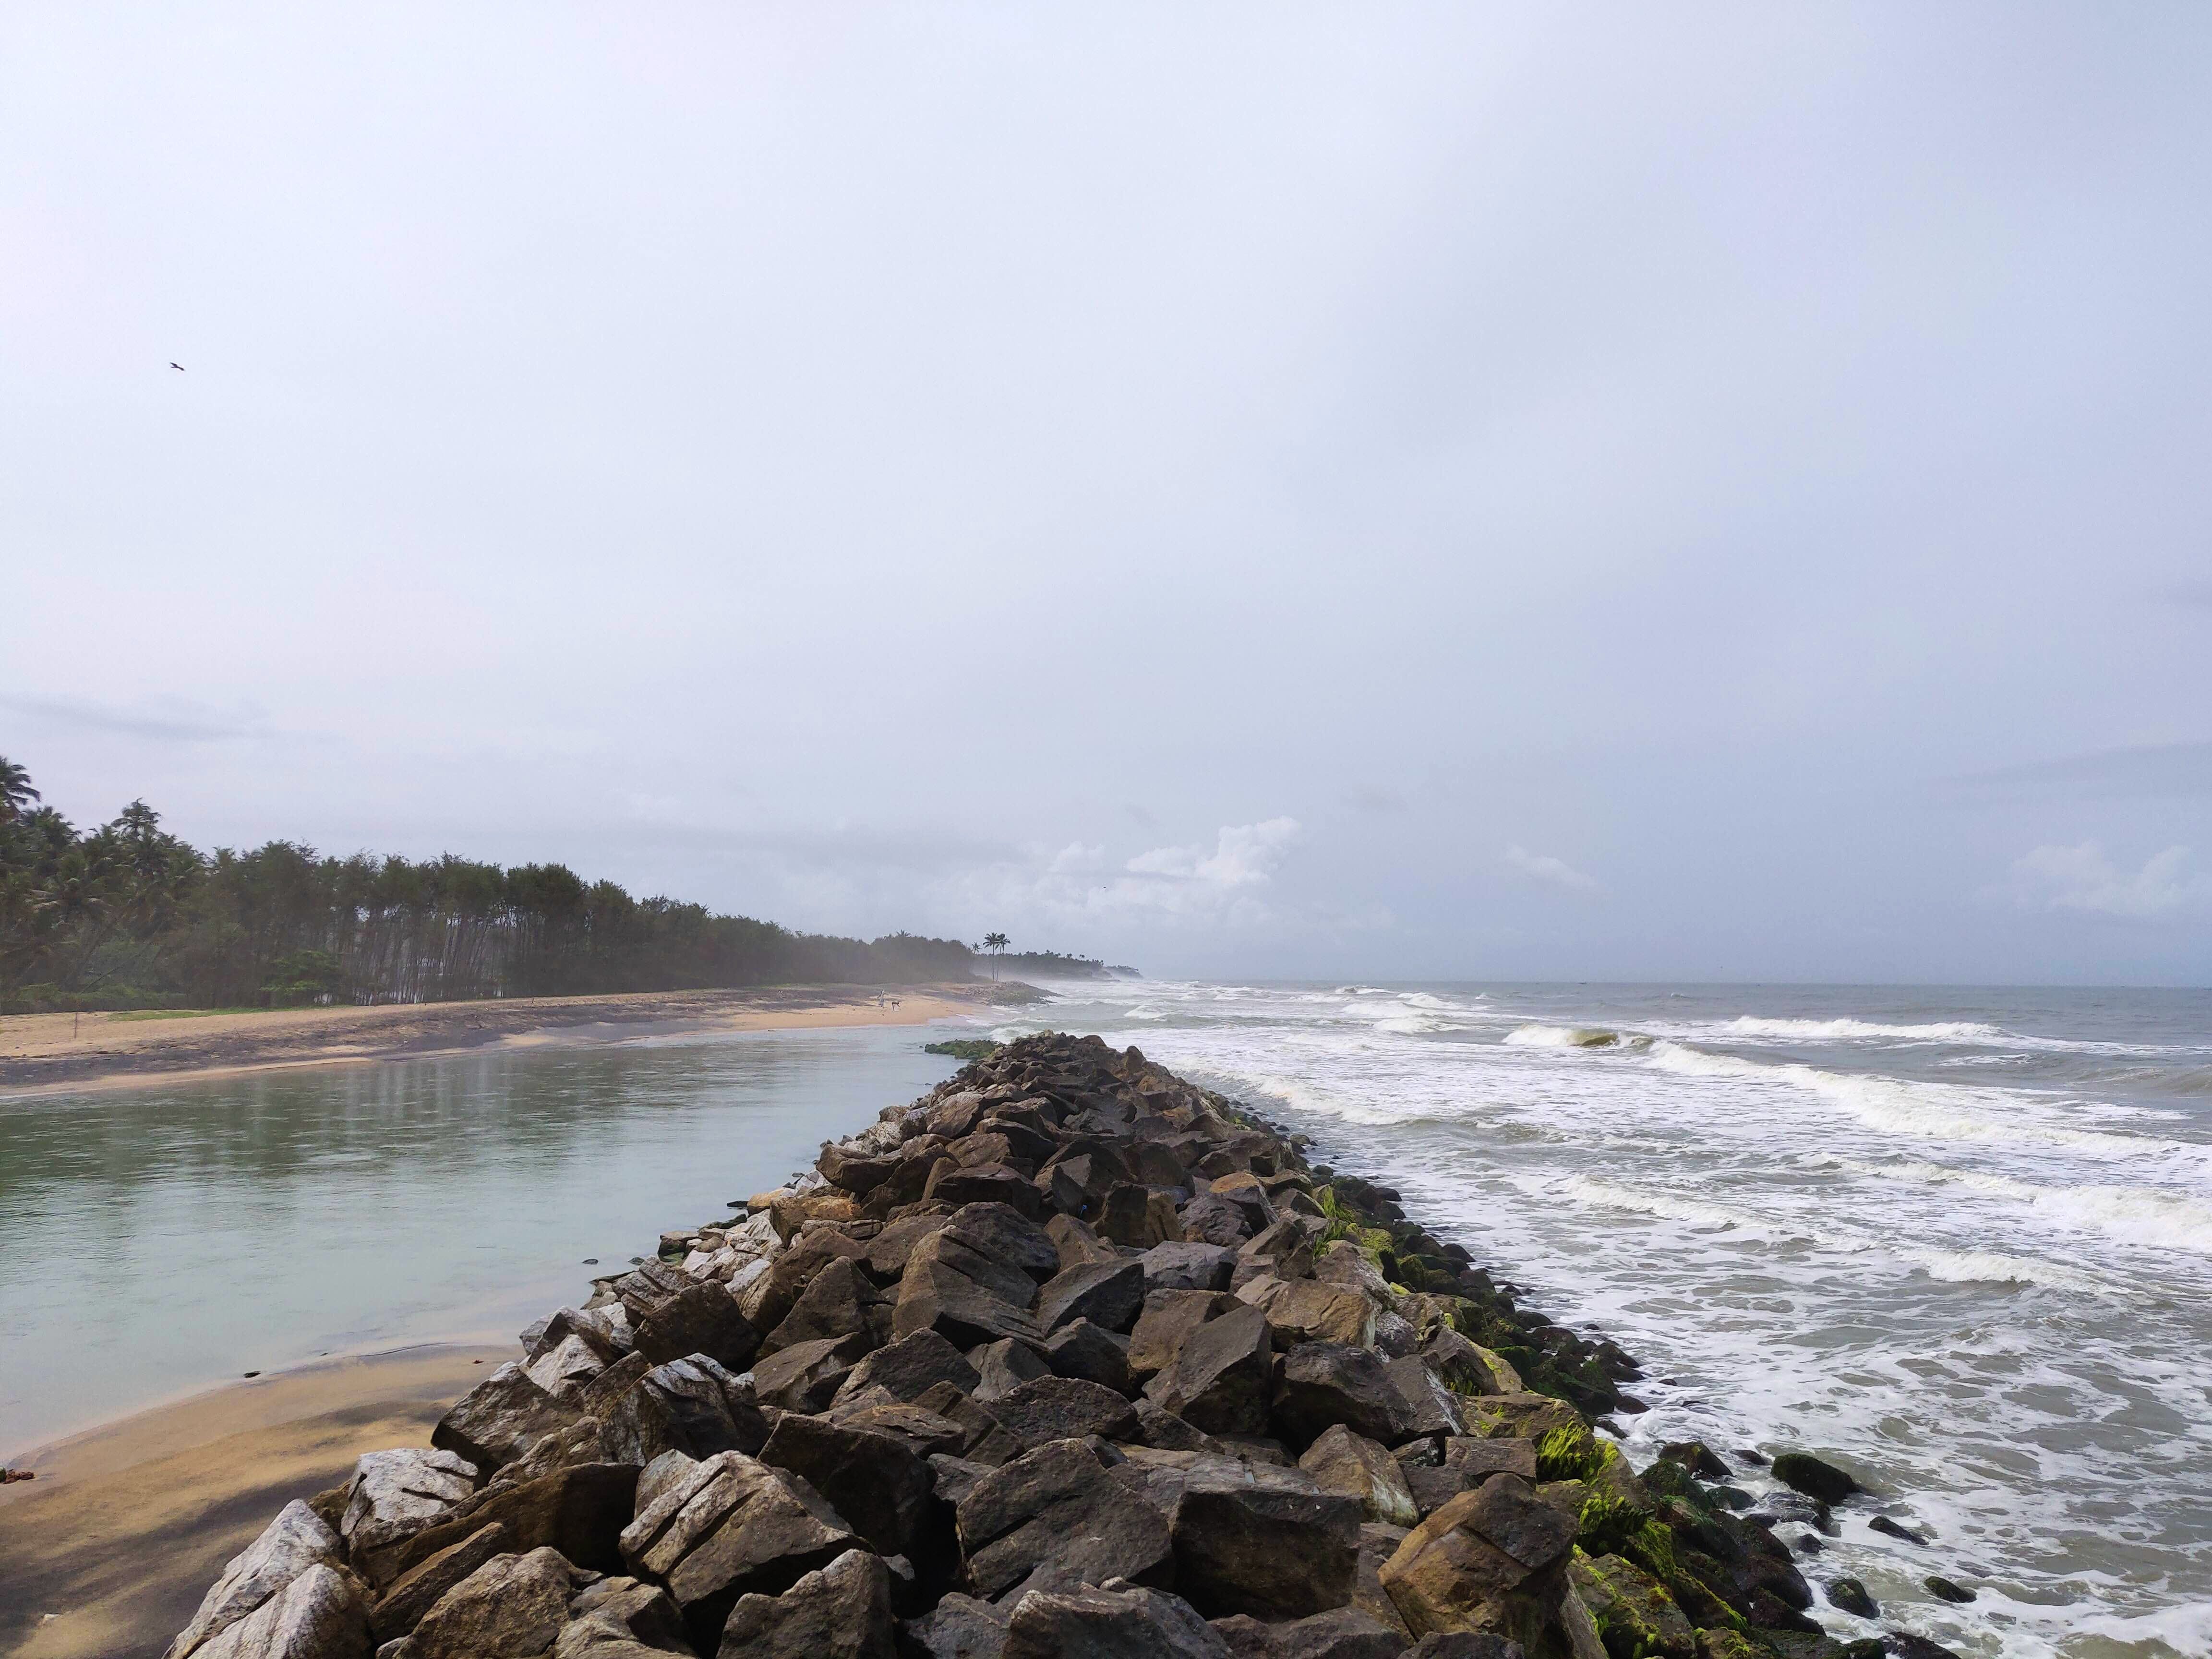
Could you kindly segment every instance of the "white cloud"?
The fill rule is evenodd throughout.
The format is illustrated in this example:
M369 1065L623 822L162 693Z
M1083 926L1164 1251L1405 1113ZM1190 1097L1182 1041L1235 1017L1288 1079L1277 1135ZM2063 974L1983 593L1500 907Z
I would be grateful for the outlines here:
M1036 850L1030 860L956 879L944 896L965 912L1024 918L1029 927L1075 927L1085 923L1252 926L1277 919L1262 896L1302 830L1294 818L1279 817L1255 823L1221 827L1212 845L1155 847L1115 866L1107 858L1104 847L1075 841L1054 853Z
M2212 903L2212 874L2188 872L2190 848L2177 844L2151 856L2132 874L2115 866L2095 841L2087 841L2076 847L2046 846L2035 848L2013 863L2008 894L2019 903L2028 908L2082 911L2140 919L2154 917Z
M1506 848L1504 856L1507 862L1532 878L1571 890L1588 890L1595 889L1597 884L1594 878L1552 855L1532 854L1517 843Z

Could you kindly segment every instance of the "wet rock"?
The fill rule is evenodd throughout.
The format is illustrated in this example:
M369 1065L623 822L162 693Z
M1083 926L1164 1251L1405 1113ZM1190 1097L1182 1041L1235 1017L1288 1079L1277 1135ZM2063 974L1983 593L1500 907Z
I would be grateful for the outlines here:
M827 1408L847 1378L868 1351L867 1340L860 1334L795 1344L757 1363L752 1373L755 1391L761 1402L788 1411L813 1413Z
M1975 1591L1963 1587L1943 1577L1931 1575L1923 1579L1923 1585L1930 1594L1945 1601L1958 1604L1970 1603L1977 1599Z
M1342 1423L1369 1439L1395 1446L1413 1433L1413 1409L1398 1390L1382 1358L1370 1350L1337 1344L1315 1342L1298 1345L1285 1355L1274 1388L1270 1421L1275 1434L1293 1448L1304 1448L1330 1426Z
M1106 1330L1126 1334L1136 1320L1145 1299L1145 1276L1140 1259L1120 1259L1082 1264L1060 1273L1042 1287L1035 1311L1037 1324L1048 1333L1081 1318Z
M1861 1580L1855 1577L1846 1577L1830 1581L1826 1587L1826 1597L1830 1603L1840 1610L1869 1620L1878 1616L1878 1606Z
M1210 1621L1237 1659L1398 1659L1408 1644L1401 1629L1394 1629L1364 1611L1348 1606L1292 1621L1270 1624L1241 1613Z
M1917 1545L1924 1545L1926 1540L1923 1536L1885 1515L1876 1515L1869 1522L1869 1529ZM1823 1530L1830 1530L1824 1526Z
M1024 1383L1052 1374L1051 1367L1039 1351L1042 1343L1005 1338L993 1342L968 1356L978 1376L978 1385L971 1391L975 1400L988 1406Z
M1010 1611L968 1595L954 1593L945 1595L929 1613L906 1622L901 1629L900 1649L914 1659L1001 1659Z
M410 1632L435 1602L494 1557L512 1552L513 1538L503 1524L493 1523L479 1528L402 1574L374 1604L370 1613L373 1638L380 1644Z
M862 1358L840 1386L834 1405L873 1387L883 1387L900 1400L913 1401L939 1382L949 1382L964 1393L972 1395L980 1384L979 1374L961 1352L933 1329L924 1329L888 1344Z
M1538 1442L1556 1429L1585 1432L1588 1426L1580 1413L1568 1402L1543 1394L1527 1393L1462 1399L1460 1403L1468 1435L1474 1437L1517 1437Z
M1314 1478L1322 1491L1353 1498L1361 1504L1364 1520L1411 1528L1421 1516L1403 1472L1386 1448L1340 1424L1321 1434L1299 1459L1298 1467Z
M371 1651L367 1607L357 1580L350 1574L319 1561L308 1566L261 1602L252 1613L221 1629L195 1651L196 1659L367 1659Z
M1190 1471L1172 1513L1176 1584L1194 1604L1210 1615L1240 1613L1273 1619L1299 1618L1348 1603L1355 1582L1362 1510L1359 1499L1323 1491L1309 1473L1212 1461Z
M1733 1470L1701 1441L1688 1441L1662 1444L1657 1455L1662 1458L1677 1463L1703 1481L1725 1481L1732 1479Z
M789 1413L780 1420L760 1456L763 1462L803 1476L860 1538L878 1554L919 1558L928 1552L925 1530L932 1518L933 1479L927 1465L904 1437L878 1430Z
M1227 1291L1235 1263L1235 1250L1217 1244L1173 1240L1149 1248L1138 1260L1142 1269L1147 1297L1158 1291Z
M876 1286L857 1258L842 1258L825 1266L799 1295L789 1313L759 1346L763 1356L805 1342L859 1336L871 1350L890 1340L891 1303Z
M717 1654L726 1659L896 1659L890 1578L882 1559L858 1549L846 1551L825 1567L803 1575L779 1595L746 1594L736 1602L722 1632Z
M1575 1529L1517 1476L1492 1475L1479 1490L1462 1493L1413 1528L1380 1571L1380 1582L1413 1632L1489 1632L1533 1646L1540 1638L1566 1589L1565 1569Z
M1009 1621L1004 1659L1228 1659L1229 1650L1218 1635L1181 1597L1159 1590L1136 1588L1114 1589L1080 1588L1064 1594L1038 1593L1024 1597Z
M1449 1326L1440 1328L1422 1342L1418 1351L1424 1362L1453 1390L1474 1396L1524 1393L1524 1386L1516 1369L1496 1352L1475 1344Z
M1083 1318L1058 1328L1046 1340L1042 1355L1055 1375L1092 1382L1126 1397L1133 1389L1127 1357L1128 1340Z
M1848 1473L1808 1453L1790 1451L1775 1456L1771 1471L1775 1478L1791 1488L1827 1504L1838 1504L1863 1490Z
M454 1454L486 1475L523 1455L537 1439L575 1420L582 1414L578 1406L559 1400L531 1377L519 1363L503 1364L447 1411L432 1431L432 1447Z
M1268 1425L1275 1362L1272 1340L1263 1310L1248 1306L1200 1324L1184 1335L1170 1362L1146 1388L1146 1397L1195 1426L1211 1434L1263 1434Z
M600 1571L620 1571L623 1565L617 1541L631 1513L640 1471L634 1464L594 1463L567 1468L495 1493L488 1492L455 1518L419 1533L407 1542L396 1564L401 1574L482 1528L496 1522L505 1527L518 1551L550 1546L576 1566Z
M289 1503L247 1548L232 1559L204 1597L195 1614L168 1647L164 1659L185 1659L220 1632L247 1617L313 1565L342 1566L345 1547L337 1532L301 1501Z
M386 1583L398 1574L398 1557L413 1537L447 1518L475 1493L476 1467L452 1451L407 1449L368 1453L357 1459L338 1533L346 1541L349 1559L372 1583Z
M599 1437L611 1459L646 1465L669 1450L678 1450L696 1460L732 1449L756 1454L767 1437L769 1427L751 1389L704 1355L676 1360L653 1368L609 1408Z
M1962 1659L1954 1650L1915 1633L1893 1628L1884 1632L1888 1652L1895 1659Z
M1115 1577L1138 1581L1163 1580L1171 1572L1173 1556L1168 1518L1116 1483L1084 1441L1066 1440L1040 1446L976 1480L957 1504L957 1524L969 1583L977 1594L991 1600L1016 1600L1019 1592L1100 1583Z
M409 1641L409 1659L531 1659L550 1650L567 1621L567 1605L574 1583L574 1569L558 1552L547 1547L522 1554L495 1556L440 1598L421 1619Z
M989 1403L990 1413L1024 1450L1058 1440L1097 1436L1108 1440L1134 1440L1139 1429L1136 1414L1128 1400L1109 1388L1079 1378L1049 1376L1025 1382Z
M1753 1523L1764 1522L1771 1525L1794 1522L1814 1527L1825 1533L1834 1530L1829 1506L1819 1500L1792 1491L1771 1492L1760 1497L1753 1513L1746 1518ZM1882 1516L1869 1524L1877 1526Z
M1697 1659L1696 1631L1663 1585L1640 1567L1616 1554L1604 1554L1594 1559L1577 1553L1569 1569L1573 1587L1608 1644L1650 1659Z

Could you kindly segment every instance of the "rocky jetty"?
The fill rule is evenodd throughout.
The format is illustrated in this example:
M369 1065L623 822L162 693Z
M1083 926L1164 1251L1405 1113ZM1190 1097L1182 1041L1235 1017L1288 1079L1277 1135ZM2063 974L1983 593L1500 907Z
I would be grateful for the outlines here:
M820 1155L816 1174L750 1200L744 1218L663 1237L661 1252L525 1333L526 1358L501 1367L447 1413L428 1447L367 1455L343 1486L287 1507L215 1584L167 1659L642 1659L671 1654L728 1659L1051 1659L1052 1655L1262 1659L1728 1659L1844 1653L1804 1616L1813 1597L1767 1517L1735 1513L1723 1467L1702 1446L1674 1447L1641 1474L1594 1431L1638 1373L1629 1356L1523 1311L1466 1255L1406 1218L1393 1192L1309 1162L1303 1139L1099 1039L1042 1036L1009 1045Z

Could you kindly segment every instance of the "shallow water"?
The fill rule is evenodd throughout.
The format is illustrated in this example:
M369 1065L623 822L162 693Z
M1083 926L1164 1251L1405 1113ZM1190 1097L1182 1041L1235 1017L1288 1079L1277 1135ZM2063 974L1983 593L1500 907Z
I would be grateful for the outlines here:
M511 1334L530 1319L587 1293L589 1277L653 1252L661 1230L728 1215L727 1201L772 1186L811 1161L821 1140L862 1127L884 1105L914 1098L957 1065L921 1051L928 1034L914 1027L653 1038L606 1047L526 1048L75 1095L0 1097L0 1454L15 1452L171 1395L319 1356L441 1338Z
M1665 1441L1695 1437L1722 1449L1809 1446L1848 1463L1880 1497L1853 1506L1806 1577L1860 1576L1894 1622L1973 1654L2097 1656L2212 1653L2212 994L1805 988L1211 986L1129 982L1071 988L1029 1024L1100 1033L1255 1103L1316 1139L1319 1156L1397 1186L1413 1212L1523 1287L1549 1316L1613 1335L1646 1364L1648 1413L1620 1419L1638 1462ZM1922 1587L1930 1572L1974 1586L1974 1605L1950 1608ZM1879 1511L1929 1535L1917 1547L1868 1530ZM1879 1628L1820 1604L1815 1615L1847 1638ZM1739 1461L1740 1485L1762 1491L1757 1469Z

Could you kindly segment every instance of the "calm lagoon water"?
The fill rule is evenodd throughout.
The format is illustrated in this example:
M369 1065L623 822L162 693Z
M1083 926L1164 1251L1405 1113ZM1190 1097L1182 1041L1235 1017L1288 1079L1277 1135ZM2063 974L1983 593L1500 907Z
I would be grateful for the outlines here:
M74 1095L0 1097L0 1455L222 1380L335 1353L463 1336L507 1338L530 1319L586 1293L589 1277L653 1250L662 1229L704 1221L810 1163L820 1140L862 1127L883 1106L920 1095L958 1064L921 1052L929 1033L912 1027L653 1038L605 1047L526 1048Z

